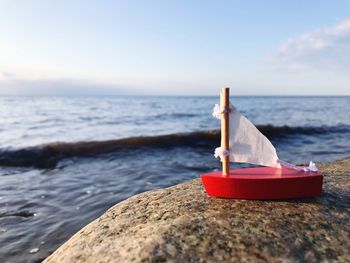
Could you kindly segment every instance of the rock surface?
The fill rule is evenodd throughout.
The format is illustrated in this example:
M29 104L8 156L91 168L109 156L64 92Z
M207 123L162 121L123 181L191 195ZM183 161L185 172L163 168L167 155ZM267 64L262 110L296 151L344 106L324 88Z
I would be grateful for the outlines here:
M114 206L104 214L81 230L44 261L48 262L191 262L318 262L323 261L350 262L350 158L331 163L319 165L324 176L323 195L317 198L283 201L251 201L213 198L206 195L199 179L190 181L165 189L146 192L132 197Z

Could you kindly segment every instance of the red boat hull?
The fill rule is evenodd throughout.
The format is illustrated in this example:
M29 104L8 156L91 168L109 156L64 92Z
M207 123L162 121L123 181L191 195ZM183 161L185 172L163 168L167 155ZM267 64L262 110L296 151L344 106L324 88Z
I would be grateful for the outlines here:
M230 176L223 177L221 171L201 175L202 182L208 195L211 196L226 198L247 199L285 199L311 197L320 196L322 191L323 176L317 172L307 172L286 168L281 169L268 167L259 167L255 168L246 168L230 170Z

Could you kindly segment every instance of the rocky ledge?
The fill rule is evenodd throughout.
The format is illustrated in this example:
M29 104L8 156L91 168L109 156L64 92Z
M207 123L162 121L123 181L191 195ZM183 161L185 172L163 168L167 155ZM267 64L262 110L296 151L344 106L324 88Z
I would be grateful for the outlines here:
M44 261L49 262L318 262L323 261L350 262L350 158L331 163L319 165L324 176L323 195L318 198L282 201L251 201L213 198L206 195L199 179L190 181L165 189L146 192L132 197L116 205L77 233Z

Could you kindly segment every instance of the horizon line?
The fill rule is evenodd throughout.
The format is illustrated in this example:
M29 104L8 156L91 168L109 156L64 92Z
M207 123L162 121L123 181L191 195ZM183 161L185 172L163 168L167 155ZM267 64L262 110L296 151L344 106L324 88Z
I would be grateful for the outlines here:
M163 94L158 95L152 94L142 94L138 95L134 94L80 94L21 94L23 95L15 94L0 94L0 97L219 97L221 94L215 95L203 95L171 94L167 94L169 95ZM307 94L273 94L269 95L255 94L236 94L234 95L230 94L230 97L350 97L350 94L323 94L319 95Z

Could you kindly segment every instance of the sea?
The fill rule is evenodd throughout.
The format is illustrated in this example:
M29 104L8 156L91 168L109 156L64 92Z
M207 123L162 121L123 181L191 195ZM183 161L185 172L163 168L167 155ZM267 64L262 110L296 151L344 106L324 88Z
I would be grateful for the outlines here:
M214 149L220 144L220 121L212 117L213 105L220 102L218 97L82 97L63 97L0 97L0 262L40 262L84 226L102 214L112 206L133 195L149 190L163 188L195 178L199 178L200 174L220 169L220 161L213 156ZM237 97L231 96L231 101L241 113L254 123L261 132L270 139L276 148L280 159L294 164L305 164L311 160L315 162L327 162L350 156L350 97L311 97L251 96ZM231 164L234 168L240 164Z

